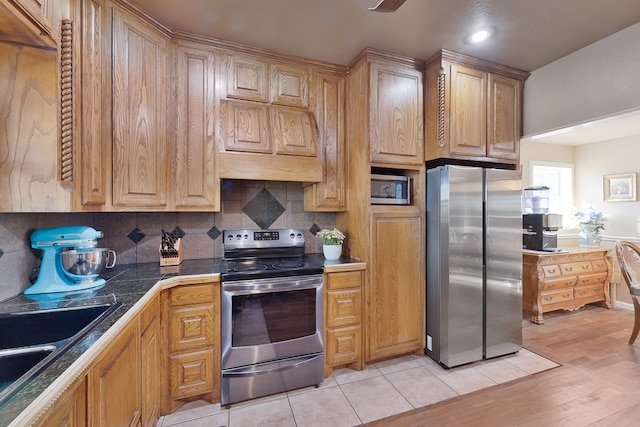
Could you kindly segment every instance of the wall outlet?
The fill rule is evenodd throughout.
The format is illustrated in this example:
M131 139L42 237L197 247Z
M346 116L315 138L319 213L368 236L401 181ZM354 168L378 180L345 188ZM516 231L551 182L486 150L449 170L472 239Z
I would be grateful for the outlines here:
M427 335L427 350L432 351L432 337L429 335Z

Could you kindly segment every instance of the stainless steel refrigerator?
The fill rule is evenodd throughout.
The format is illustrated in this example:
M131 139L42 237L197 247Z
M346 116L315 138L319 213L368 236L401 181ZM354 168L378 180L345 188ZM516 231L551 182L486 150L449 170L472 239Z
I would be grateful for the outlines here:
M520 351L522 347L522 194L521 172L516 171L447 165L427 170L427 295L426 308L427 354L442 365L451 367Z

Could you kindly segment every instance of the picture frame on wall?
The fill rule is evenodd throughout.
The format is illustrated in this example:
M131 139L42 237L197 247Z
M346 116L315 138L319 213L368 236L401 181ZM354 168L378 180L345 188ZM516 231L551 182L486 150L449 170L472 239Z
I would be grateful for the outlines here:
M636 178L637 173L625 173L623 174L612 174L603 176L603 197L604 201L637 201Z

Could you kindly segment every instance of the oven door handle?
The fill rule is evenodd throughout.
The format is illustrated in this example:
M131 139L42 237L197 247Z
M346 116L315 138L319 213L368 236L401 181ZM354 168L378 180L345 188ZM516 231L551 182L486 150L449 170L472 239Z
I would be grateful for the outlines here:
M223 284L222 287L223 292L233 295L243 295L261 293L267 293L294 290L316 289L323 286L323 280L321 275L319 279L311 279L297 280L294 278L289 278L289 280L280 282L255 283L250 281L242 282L236 284L232 283Z
M291 363L277 368L257 369L237 368L233 370L223 370L222 372L223 376L229 377L244 378L276 373L298 368L299 367L315 359L323 357L323 354L313 354L307 356L295 358L295 360L290 360ZM265 365L275 365L276 363L269 363ZM287 360L281 361L276 364L281 364Z

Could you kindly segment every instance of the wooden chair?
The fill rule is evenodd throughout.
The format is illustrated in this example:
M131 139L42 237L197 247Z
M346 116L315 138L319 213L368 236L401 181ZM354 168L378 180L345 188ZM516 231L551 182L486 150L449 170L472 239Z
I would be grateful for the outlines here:
M633 304L635 317L633 330L628 344L633 344L640 330L640 302L637 300L640 295L640 247L633 243L626 241L618 241L615 245L615 250L621 271L623 277L629 289Z

